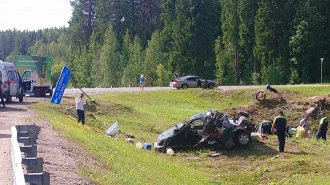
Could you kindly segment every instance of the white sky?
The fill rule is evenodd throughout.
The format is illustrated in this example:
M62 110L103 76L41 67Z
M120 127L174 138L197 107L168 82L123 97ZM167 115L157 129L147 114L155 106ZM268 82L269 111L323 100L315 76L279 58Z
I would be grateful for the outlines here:
M0 30L7 30L16 28L18 30L36 30L46 28L57 27L61 27L63 26L68 27L68 22L72 14L72 9L70 5L70 0L0 0Z

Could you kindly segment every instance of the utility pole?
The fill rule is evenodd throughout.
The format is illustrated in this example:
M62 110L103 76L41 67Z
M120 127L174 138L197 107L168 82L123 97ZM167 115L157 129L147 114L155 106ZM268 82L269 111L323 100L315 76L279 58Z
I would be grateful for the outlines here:
M237 9L238 9L237 5L238 7L237 1L239 0L235 0L235 37L234 41L235 47L235 60L234 64L235 68L235 85L237 85L238 81L238 62L239 58L238 45L238 14Z
M323 75L322 70L323 62L324 58L320 58L321 64L321 84L323 83L322 79L323 81L322 77Z
M132 31L131 29L132 35L132 42L134 40L134 36L135 32L134 34L134 30L135 22L134 24L135 18L134 20L135 11L134 13L135 9L135 2L136 1L132 0Z

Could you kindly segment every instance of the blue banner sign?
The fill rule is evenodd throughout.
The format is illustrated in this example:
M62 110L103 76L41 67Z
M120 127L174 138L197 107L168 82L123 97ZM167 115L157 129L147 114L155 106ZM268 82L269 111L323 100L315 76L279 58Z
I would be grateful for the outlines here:
M71 74L71 70L68 67L64 66L61 73L57 83L55 89L51 98L51 99L50 103L55 104L60 104L62 98L67 84Z

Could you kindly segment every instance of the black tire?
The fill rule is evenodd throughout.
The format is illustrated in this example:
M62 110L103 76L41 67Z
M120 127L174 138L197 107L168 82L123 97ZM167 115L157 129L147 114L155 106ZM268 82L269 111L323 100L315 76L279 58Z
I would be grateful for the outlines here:
M10 95L7 99L6 97L6 103L11 103L12 101L12 97Z
M235 136L235 144L239 145L240 146L246 146L250 144L252 140L251 134L249 132L245 131L242 131L238 132Z
M53 94L53 89L51 89L49 93L50 95L51 98Z
M41 96L41 92L39 91L33 91L34 97L40 97Z
M19 100L19 102L23 102L23 95L22 95L18 98Z
M187 89L188 88L188 84L182 84L181 87L183 89Z
M19 102L23 102L23 100L24 94L22 89L21 91L18 98L19 100Z
M257 91L256 98L258 101L262 101L266 99L266 95L263 91L259 91L258 93Z
M40 93L41 98L42 97L46 97L46 91L44 90L43 89Z
M209 85L208 83L208 88L211 89L212 89L216 86L212 83L210 83Z

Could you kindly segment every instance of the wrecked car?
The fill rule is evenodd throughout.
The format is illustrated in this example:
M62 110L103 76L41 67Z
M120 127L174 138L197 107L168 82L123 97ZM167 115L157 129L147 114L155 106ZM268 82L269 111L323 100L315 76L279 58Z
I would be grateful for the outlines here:
M189 120L185 122L178 123L164 132L158 136L157 142L154 143L154 147L156 151L161 152L165 152L168 148L175 149L180 149L195 148L204 147L225 148L230 149L237 145L242 146L246 146L250 144L252 139L251 134L254 128L254 124L251 123L248 119L248 114L245 112L239 112L240 115L238 119L229 119L227 115L216 111L210 110L207 112L198 114L191 116Z

